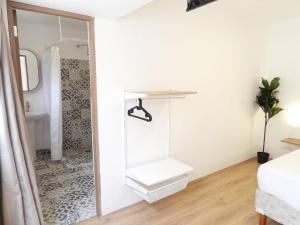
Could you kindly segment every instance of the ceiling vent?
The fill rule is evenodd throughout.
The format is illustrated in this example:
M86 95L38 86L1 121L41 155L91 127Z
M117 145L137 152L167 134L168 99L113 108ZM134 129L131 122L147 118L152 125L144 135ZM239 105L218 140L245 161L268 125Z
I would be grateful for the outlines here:
M195 9L204 5L208 4L212 2L216 1L218 0L187 0L187 2L188 6L186 12L187 10L187 12Z

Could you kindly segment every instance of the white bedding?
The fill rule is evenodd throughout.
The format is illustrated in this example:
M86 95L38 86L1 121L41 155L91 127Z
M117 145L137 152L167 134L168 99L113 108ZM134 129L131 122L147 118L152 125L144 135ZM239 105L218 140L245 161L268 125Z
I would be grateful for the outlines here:
M259 189L274 196L288 204L290 206L300 212L300 150L298 150L293 152L271 161L265 164L261 165L258 171L258 183Z

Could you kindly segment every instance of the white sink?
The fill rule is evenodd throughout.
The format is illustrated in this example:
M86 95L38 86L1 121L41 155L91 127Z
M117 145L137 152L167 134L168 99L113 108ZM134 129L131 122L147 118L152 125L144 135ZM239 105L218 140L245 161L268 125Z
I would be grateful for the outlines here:
M31 139L32 154L34 158L35 160L36 158L36 134L36 126L38 122L47 118L48 116L48 114L44 112L25 112L25 117L29 132L30 139Z
M48 116L48 114L44 112L25 112L25 117L27 121L33 121L38 120L44 118Z

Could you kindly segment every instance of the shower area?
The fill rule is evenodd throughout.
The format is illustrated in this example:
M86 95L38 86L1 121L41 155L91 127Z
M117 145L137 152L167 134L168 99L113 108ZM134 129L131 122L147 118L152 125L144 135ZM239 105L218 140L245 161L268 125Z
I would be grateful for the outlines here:
M20 60L26 121L28 126L31 141L39 192L44 219L46 225L71 225L92 217L96 216L96 199L94 175L91 117L91 98L87 22L56 16L17 10L20 50Z

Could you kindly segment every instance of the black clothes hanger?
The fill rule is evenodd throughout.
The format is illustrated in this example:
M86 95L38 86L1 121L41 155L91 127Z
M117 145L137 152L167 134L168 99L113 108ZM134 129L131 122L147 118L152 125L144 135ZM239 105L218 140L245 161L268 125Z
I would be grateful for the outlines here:
M142 103L142 99L138 98L140 99L138 99L139 105L132 108L128 110L128 116L143 120L149 122L153 121L152 120L152 117L150 113L144 108L143 109ZM135 110L142 111L145 113L145 117L142 117L134 115L133 114Z

